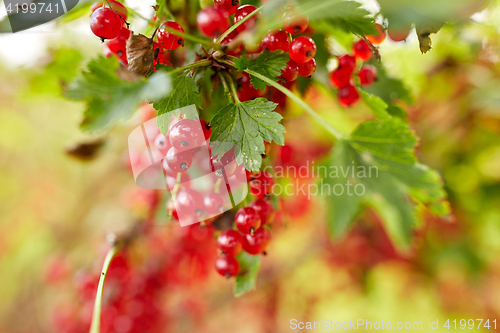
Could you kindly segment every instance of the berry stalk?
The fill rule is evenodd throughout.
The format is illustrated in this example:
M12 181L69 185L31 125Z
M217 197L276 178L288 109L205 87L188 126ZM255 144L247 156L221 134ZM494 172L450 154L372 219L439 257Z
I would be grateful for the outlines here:
M337 139L339 140L343 139L344 135L338 130L329 124L319 115L306 103L300 98L294 94L289 90L280 84L250 69L246 69L245 72L258 78L265 82L266 84L275 88L279 90L309 113L315 120L329 132Z
M113 258L118 252L118 248L116 244L111 247L106 255L103 266L99 281L97 292L95 300L93 313L91 325L89 333L100 333L100 322L102 302L103 290L105 278L111 262Z
M264 6L261 6L255 10L233 25L228 29L220 36L216 39L216 44L220 44L224 39L241 25L261 11Z

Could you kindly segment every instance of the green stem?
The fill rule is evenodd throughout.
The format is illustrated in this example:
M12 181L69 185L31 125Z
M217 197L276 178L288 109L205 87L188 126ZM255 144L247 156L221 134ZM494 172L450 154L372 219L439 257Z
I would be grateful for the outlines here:
M230 101L231 99L231 93L227 83L222 73L220 72L218 72L219 78L220 76L221 83L222 83L225 95L227 96Z
M191 64L180 67L173 70L168 73L172 75L185 71L186 70L187 70L199 67L208 66L212 63L212 61L207 59L203 59L205 60L200 60Z
M214 48L218 50L220 49L220 45L206 40L202 39L186 34L174 29L167 27L163 27L161 28L175 35L199 44L205 45L211 48Z
M335 128L327 123L324 119L320 116L306 103L300 98L294 94L289 90L280 84L250 69L246 69L245 72L258 78L265 82L266 84L274 87L279 90L309 113L314 119L328 131L337 139L339 140L343 138L343 134Z
M110 265L111 261L115 255L118 251L118 247L114 244L108 252L105 258L99 282L96 296L95 300L93 313L91 325L90 329L90 333L100 333L100 319L101 315L102 299L104 283L106 275Z
M241 20L236 23L228 29L220 36L217 39L215 43L219 44L231 33L238 27L248 20L249 19L254 16L259 12L261 11L264 6L261 6L245 17Z
M231 76L227 72L223 74L225 77L228 83L228 85L231 91L231 93L233 96L233 97L235 104L240 104L241 102L238 97L237 92L236 86Z

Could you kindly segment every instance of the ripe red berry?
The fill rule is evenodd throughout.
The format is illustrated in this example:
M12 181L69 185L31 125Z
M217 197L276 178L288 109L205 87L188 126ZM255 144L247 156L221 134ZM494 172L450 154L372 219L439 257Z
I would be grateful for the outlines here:
M370 35L366 36L367 38L372 44L376 45L381 43L385 40L386 34L382 25L375 23L375 28L376 28L378 33L375 35Z
M263 90L260 90L253 87L249 74L245 72L243 72L243 77L241 78L240 85L238 91L238 97L242 102L250 100L263 95L267 91Z
M293 60L298 64L306 63L311 60L315 56L316 52L316 45L313 39L309 37L303 36L299 36L292 41L290 45L289 51L290 57Z
M206 121L204 120L200 120L200 124L202 128L205 140L207 140L210 138L211 134L212 133L210 124Z
M316 71L317 65L315 60L314 58L309 61L305 63L301 64L298 65L299 73L300 76L305 77L309 77Z
M362 67L361 68L358 73L358 78L359 76L361 86L369 86L373 84L377 77L377 71L375 67L371 65L366 65Z
M167 138L162 134L161 133L155 138L154 142L154 146L165 156L171 147L172 147L170 143L168 138Z
M130 30L123 26L120 31L117 37L113 39L109 40L108 39L105 43L109 50L114 54L125 64L127 64L127 62L126 43L130 36Z
M205 211L209 213L210 214L219 214L223 212L224 206L224 201L222 195L217 193L213 193L206 195L204 198L204 203Z
M213 7L209 6L201 10L197 15L197 26L200 32L205 36L209 38L217 37L221 34L228 29L229 25L228 19L224 12Z
M344 106L349 106L353 104L359 100L359 94L357 90L354 86L350 85L346 85L348 86L343 87L338 90L338 94L339 102Z
M235 13L234 20L234 24L235 24L257 9L258 8L252 5L244 5L239 7L238 8ZM242 32L246 30L251 30L255 27L256 21L258 17L258 14L256 14L235 29L239 32Z
M229 51L226 51L226 54L234 56L239 56L243 50L243 44L239 45L235 48ZM236 31L234 31L231 33L221 41L221 43L222 45L231 43L237 35Z
M243 244L243 238L238 231L231 229L223 231L220 235L217 240L218 248L225 254L229 256L234 256L241 252Z
M249 207L251 207L259 214L261 221L261 225L263 225L271 221L274 214L274 208L272 204L269 200L262 199L258 199L254 201L252 201L249 205Z
M411 28L411 26L404 27L398 28L400 27L394 28L391 26L389 26L387 32L388 35L392 41L397 42L405 41L407 38L410 32Z
M165 159L167 164L172 171L177 172L186 172L190 167L192 163L192 156L189 152L183 151L178 151L175 147L171 147L167 153Z
M369 45L362 39L358 41L353 45L353 50L355 57L359 58L360 60L365 61L369 59L372 56L373 52Z
M204 207L204 200L202 195L198 192L194 190L189 188L185 188L178 192L176 197L175 206L177 210L177 213L181 215L181 217L184 215L195 215L198 217L202 215Z
M282 50L283 52L287 52L290 45L290 39L287 33L283 30L279 29L280 30L271 30L266 34L262 40L262 48L265 50L274 51L278 50Z
M169 138L172 145L174 147L179 151L190 150L200 147L205 141L205 137L201 126L199 121L191 119L181 119L171 127L169 134Z
M234 14L238 8L239 2L238 0L214 0L214 7L217 9L225 12L227 16Z
M90 28L94 34L102 39L113 39L117 37L122 27L122 21L118 14L108 8L102 7L95 10L92 14L90 20Z
M266 171L261 172L252 179L249 184L251 193L255 197L260 199L270 195L272 193L272 189L275 183L274 178Z
M164 48L167 50L174 50L180 47L180 46L184 46L184 38L176 35L164 29L167 28L178 31L184 33L184 29L177 22L173 21L165 21L160 27L157 33L158 42L162 43Z
M237 275L239 271L239 264L237 260L233 257L227 256L223 256L225 257L220 257L216 259L215 264L215 268L218 273L223 276L227 278L229 278Z
M292 60L287 61L287 65L282 71L280 78L284 79L288 82L290 82L294 81L298 78L299 74L299 68L297 64Z
M295 35L300 34L306 31L309 25L309 18L304 15L298 14L293 10L286 10L283 16L283 25L286 31L290 33Z
M264 252L271 240L271 236L268 230L264 228L260 228L260 229L256 231L254 235L248 234L244 235L243 249L248 253L254 255L260 254L260 253Z
M258 230L261 224L260 216L258 214L253 208L249 207L243 207L238 210L235 217L235 225L242 233L247 234L253 234L257 230Z
M350 73L352 73L354 70L356 66L356 59L354 56L348 55L343 55L338 58L338 68L341 68L345 70Z
M117 1L113 0L109 0L109 5L110 3L111 7L109 6L107 1L94 3L91 7L92 12L93 12L97 9L103 7L110 8L126 21L128 17L128 9L121 3Z
M350 84L352 72L343 68L344 67L340 67L332 71L329 75L329 80L332 85L336 88L341 88Z

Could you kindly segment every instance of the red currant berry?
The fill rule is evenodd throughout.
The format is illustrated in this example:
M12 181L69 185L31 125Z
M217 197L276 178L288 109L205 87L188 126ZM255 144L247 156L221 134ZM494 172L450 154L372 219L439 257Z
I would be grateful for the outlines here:
M298 64L306 63L311 60L315 56L316 52L316 45L313 39L309 37L303 36L299 36L292 41L290 45L289 51L290 57L293 60Z
M108 2L98 2L94 3L91 7L92 12L93 12L97 9L102 7L104 4L105 6L103 7L109 8L110 8L126 21L128 17L128 11L126 7L121 3L117 1L113 0L109 0L109 5L110 3L111 7L109 7Z
M358 101L360 97L358 92L356 88L352 85L348 85L344 87L343 87L338 90L338 97L341 104L341 105L345 106L349 106L353 104Z
M247 171L243 163L237 166L235 171L234 174L237 181L242 183L246 183L248 182L247 177Z
M233 257L227 256L223 256L225 257L220 257L216 259L215 264L215 270L221 275L227 278L233 277L237 275L239 271L239 264L237 260Z
M375 28L376 28L378 33L375 35L370 35L366 36L367 38L370 42L371 43L375 45L382 43L385 39L386 38L386 34L382 25L375 23Z
M160 133L155 139L154 141L154 145L160 152L164 156L165 156L171 147L172 147L168 139L164 135Z
M224 12L213 7L209 6L201 10L197 15L197 26L200 32L206 37L211 38L217 37L221 34L228 29L229 25L228 19Z
M91 29L94 34L102 39L113 39L117 37L122 27L122 21L117 13L108 8L102 7L95 10L91 16L90 21L90 25Z
M249 182L251 194L257 198L261 199L265 197L265 196L269 196L272 192L273 187L275 183L274 178L267 172L263 171L256 175L250 183Z
M287 61L287 65L282 71L280 78L284 79L288 82L290 82L294 81L298 78L299 74L299 68L297 64L292 60Z
M341 68L350 73L352 73L354 70L356 66L356 59L354 56L348 55L343 55L338 58L338 68Z
M204 200L202 195L198 192L190 188L186 188L178 192L176 198L176 204L177 212L181 214L190 215L194 214L197 216L201 216L203 212L204 206Z
M234 14L238 8L239 2L238 0L214 0L214 7L219 10L225 12L227 16Z
M166 159L163 159L162 163L162 167L164 172L167 177L171 177L175 179L174 180L173 186L175 186L175 181L177 176L177 172L175 172L172 170L171 170L166 161ZM169 187L170 189L170 186Z
M223 212L224 206L224 201L222 195L221 195L217 193L212 193L210 194L205 196L204 199L204 203L205 211L210 214L219 214Z
M243 77L241 79L239 88L238 93L238 97L242 102L250 100L255 98L258 97L264 96L266 92L266 90L260 90L253 87L249 74L245 72L242 73Z
M206 121L204 120L200 120L200 124L202 128L205 140L207 140L210 138L211 134L212 133L210 124Z
M309 77L316 71L317 65L315 60L314 58L309 61L305 63L301 64L298 65L299 73L300 76L305 77Z
M117 37L113 39L109 40L108 39L105 43L109 50L119 58L122 62L126 64L127 62L126 43L130 36L130 30L125 27L122 27Z
M263 225L271 221L274 214L274 208L272 204L269 200L262 199L258 199L254 201L252 201L249 205L249 207L251 207L259 214L261 221L261 225Z
M271 240L271 236L268 230L264 228L260 228L260 229L256 231L254 235L248 234L244 235L243 249L249 254L256 255L264 252Z
M235 13L234 20L234 24L241 20L253 12L258 8L252 5L244 5L239 7L238 8ZM258 14L256 14L235 29L239 32L242 32L246 30L251 30L255 27L256 21L258 17Z
M373 84L377 77L377 71L375 67L370 65L366 65L362 67L361 68L358 73L358 78L359 76L361 86L369 86Z
M283 23L285 30L291 34L297 35L302 33L308 29L309 25L309 19L307 16L298 14L293 10L285 11L283 18Z
M358 41L353 45L353 50L355 57L359 58L360 60L365 61L369 59L372 56L373 52L369 45L362 39Z
M411 28L411 26L403 27L399 28L399 26L397 29L390 26L388 27L387 33L391 40L395 42L401 42L406 40L410 32Z
M352 72L349 70L344 69L343 67L339 67L333 71L329 74L329 80L332 86L336 88L341 88L350 84Z
M157 57L154 61L154 64L167 65L172 67L172 65L170 61L171 60L170 55L163 47L164 46L160 43L154 42L154 45L155 49L158 48L160 50Z
M237 164L235 160L236 159L234 151L234 145L232 149L231 149L219 158L215 159L214 158L212 163L213 167L213 171L217 174L216 175L221 178L224 173L228 176L233 174L237 168Z
M236 57L240 55L243 50L243 44L242 44L240 45L239 45L235 48L231 50L226 52L226 54L231 55ZM223 39L221 43L222 45L226 45L232 42L237 35L236 31L233 31L233 32Z
M231 229L223 231L217 239L218 247L223 253L229 256L234 256L241 252L243 244L243 238L238 231Z
M175 147L171 147L167 153L165 159L170 169L175 172L186 172L190 167L192 163L192 155L185 151L178 151Z
M199 121L191 119L181 119L170 128L169 138L172 145L174 147L178 150L181 151L194 149L200 147L204 142L204 134L201 126Z
M271 51L282 50L283 52L287 52L290 45L290 40L288 34L284 30L278 29L280 30L270 30L264 37L261 44L263 49Z
M258 230L261 224L260 216L258 214L253 208L249 207L243 207L238 210L235 217L235 224L238 230L245 234L254 234L256 230Z
M167 50L174 50L180 47L180 46L184 46L184 38L176 35L165 29L167 28L178 31L184 33L184 29L177 22L173 21L165 21L160 27L157 33L158 42L162 43L164 48Z

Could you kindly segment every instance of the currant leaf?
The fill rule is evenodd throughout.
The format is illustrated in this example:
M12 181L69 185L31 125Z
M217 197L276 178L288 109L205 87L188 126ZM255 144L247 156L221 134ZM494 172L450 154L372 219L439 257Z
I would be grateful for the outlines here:
M236 276L234 290L233 289L234 296L238 297L251 290L255 289L257 276L260 265L260 255L251 255L245 252L242 252L235 257L240 265L240 273Z
M418 140L405 122L398 118L389 118L384 120L364 122L353 132L349 138L337 142L332 154L329 178L325 181L330 184L332 192L328 197L330 210L329 217L329 226L332 236L337 237L344 234L364 204L372 206L383 216L389 234L399 246L404 247L409 244L411 237L411 227L417 224L417 219L414 205L408 198L415 202L428 205L435 214L446 215L449 211L445 198L442 179L438 173L428 167L417 162L413 150Z
M280 114L273 111L277 105L263 98L256 99L236 104L230 104L218 111L218 112L210 122L212 128L211 145L213 142L212 156L222 155L236 145L235 152L238 164L244 163L247 170L258 172L262 162L261 154L265 154L264 140L269 142L273 141L281 145L284 145L284 138L285 128L278 122L283 118Z
M124 69L119 67L118 60L114 57L106 58L101 56L96 59L89 62L87 71L72 81L69 86L66 94L69 98L83 100L87 101L87 108L84 114L84 119L81 126L84 130L98 130L108 127L117 121L127 119L137 109L137 105L141 102L154 100L163 97L171 91L171 81L169 75L165 73L158 73L151 75L148 79L140 78L134 78L134 81L124 81L119 76L119 70Z
M272 52L262 52L258 58L249 61L243 57L235 60L235 65L238 70L241 71L248 69L252 70L277 82L282 70L286 67L289 60L289 55L280 50ZM266 85L263 81L250 74L251 82L255 89L266 90Z
M194 119L198 117L196 107L201 109L201 99L198 86L192 77L181 75L174 78L172 84L172 92L167 96L156 101L153 106L158 112L157 125L163 135L167 135L168 126L172 120L171 117L166 117L162 115L174 110L174 116L178 116L182 112L185 118ZM194 105L196 108L188 106Z
M381 99L380 97L373 95L361 90L359 90L359 92L361 96L364 101L373 112L375 116L379 119L386 119L390 118L390 116L387 110L388 110L388 104Z

